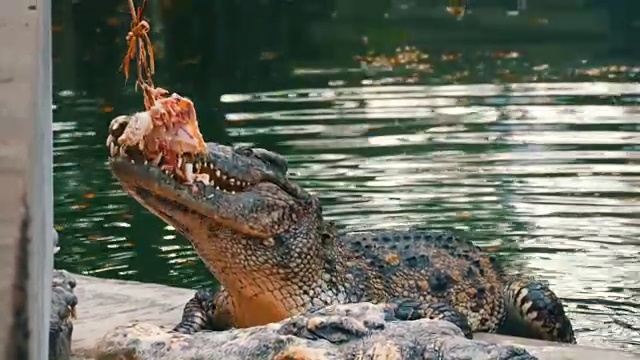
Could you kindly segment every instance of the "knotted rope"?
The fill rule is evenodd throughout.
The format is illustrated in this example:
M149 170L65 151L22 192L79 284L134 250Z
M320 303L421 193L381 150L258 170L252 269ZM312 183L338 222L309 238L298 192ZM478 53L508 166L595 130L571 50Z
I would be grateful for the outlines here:
M129 8L132 19L131 23L131 27L126 37L128 48L125 56L120 68L125 74L125 82L128 80L131 60L136 59L137 67L137 79L135 85L136 91L140 86L143 91L145 106L148 109L154 102L151 94L154 88L152 77L155 72L155 64L152 44L148 34L150 30L150 25L142 16L147 4L147 0L142 0L142 5L136 9L133 0L128 0Z

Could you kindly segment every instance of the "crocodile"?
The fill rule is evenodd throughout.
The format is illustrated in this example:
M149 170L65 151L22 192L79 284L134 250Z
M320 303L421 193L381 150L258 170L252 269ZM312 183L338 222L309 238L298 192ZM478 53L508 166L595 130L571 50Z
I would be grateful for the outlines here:
M562 302L544 281L509 274L491 253L487 253L470 241L450 233L419 230L348 233L338 231L335 223L324 219L321 201L288 176L288 163L282 155L265 149L245 146L229 146L212 142L207 143L208 154L195 156L186 155L179 161L195 174L208 174L191 183L180 181L162 166L164 159L149 160L135 147L119 148L118 140L131 118L125 114L111 121L108 144L111 149L109 167L123 189L145 208L181 233L193 246L197 254L220 284L218 289L200 289L185 306L182 319L172 330L178 333L191 334L205 330L219 331L236 328L246 328L278 322L293 316L312 313L328 306L366 302L385 305L394 320L430 319L448 321L459 327L467 338L473 338L472 332L490 332L567 343L576 343L572 325L564 310Z
M161 327L153 324L137 322L121 325L106 333L95 346L93 356L97 359L116 359L191 360L214 359L237 360L257 359L282 360L337 360L352 359L364 360L383 359L406 360L467 360L471 359L514 360L536 360L550 357L533 348L530 352L519 346L467 339L459 328L450 322L422 319L414 321L387 321L388 309L384 304L363 303L332 305L319 311L291 317L274 324L224 331L202 331L192 334L169 332Z

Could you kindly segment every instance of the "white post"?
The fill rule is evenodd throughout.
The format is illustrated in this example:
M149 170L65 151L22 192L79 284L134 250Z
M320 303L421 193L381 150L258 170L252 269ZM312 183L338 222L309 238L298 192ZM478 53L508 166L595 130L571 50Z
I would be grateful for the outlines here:
M51 290L53 263L53 193L52 178L53 172L52 155L52 92L51 25L51 0L29 0L28 9L37 13L36 30L36 43L33 55L36 59L33 83L33 138L30 150L30 181L28 189L28 197L32 223L31 231L32 239L29 250L29 265L28 300L30 336L30 360L43 360L48 358L49 324L51 300Z
M52 262L52 192L51 107L50 0L1 0L0 6L0 104L0 273L0 358L4 358L9 349L15 349L22 333L25 329L13 330L14 304L27 306L29 335L28 342L29 359L43 360L48 358L48 330L50 309ZM28 233L33 240L27 251L28 275L18 265L17 260L21 258L20 247L20 226L23 215L23 196L26 192L32 223ZM26 294L15 288L14 285L25 285Z

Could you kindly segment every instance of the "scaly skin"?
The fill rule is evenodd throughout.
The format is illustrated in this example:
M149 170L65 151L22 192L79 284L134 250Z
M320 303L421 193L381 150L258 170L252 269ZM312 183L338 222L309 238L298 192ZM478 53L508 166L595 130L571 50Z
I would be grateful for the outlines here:
M217 292L202 289L187 305L181 322L174 330L190 334L205 329L245 328L280 321L291 316L308 313L330 305L362 302L385 303L391 308L398 309L399 319L411 320L425 317L451 321L460 327L469 338L473 332L496 332L554 341L575 343L573 329L558 298L545 284L531 279L517 278L504 273L495 259L470 242L451 235L422 231L339 234L332 223L324 220L320 201L287 177L287 163L281 155L262 149L234 148L209 142L209 154L194 161L199 172L210 173L211 183L182 184L156 166L146 163L138 151L127 151L128 156L117 155L110 158L110 168L124 189L143 206L182 233L192 244L200 257L222 286ZM117 140L127 124L126 117L119 117L110 126L110 137Z

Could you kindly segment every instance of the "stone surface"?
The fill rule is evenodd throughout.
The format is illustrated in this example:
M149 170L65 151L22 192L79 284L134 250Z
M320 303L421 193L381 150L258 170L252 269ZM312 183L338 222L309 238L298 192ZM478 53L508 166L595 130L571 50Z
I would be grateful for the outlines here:
M49 359L54 360L65 360L71 358L71 348L73 328L73 319L75 310L78 300L74 293L76 282L73 276L65 271L54 270L52 280L52 289L50 323L49 334Z
M188 352L198 355L198 359L215 359L215 354L225 354L225 359L251 359L232 347L238 344L244 344L244 349L255 348L265 353L278 346L302 345L291 349L293 359L330 359L331 351L343 351L349 347L357 349L359 345L344 343L327 348L318 345L322 341L305 339L300 331L295 335L283 335L275 332L283 327L273 324L263 327L264 331L255 333L256 329L215 333L202 333L191 336L166 333L167 329L179 322L184 305L195 291L152 284L103 279L74 275L78 283L75 292L79 299L78 317L74 322L73 350L77 358L99 358L95 355L120 354L134 355L133 351L143 351L147 353L139 359L157 358L162 359L189 359ZM363 347L364 350L388 354L397 350L386 343L376 342L379 336L398 336L402 333L403 338L392 338L401 349L417 349L410 339L432 339L429 334L439 333L446 339L434 341L449 354L466 354L464 359L486 359L488 354L504 353L512 345L524 347L531 354L542 360L559 360L595 358L600 359L640 360L640 356L620 351L600 349L582 345L566 345L528 339L509 337L493 334L474 334L475 339L489 343L480 345L460 337L458 329L449 324L420 320L412 322L400 322L386 326L384 330L373 330L373 336L362 338L368 344L377 344L377 346ZM272 343L263 343L268 337L279 340ZM437 351L437 347L421 349L421 351ZM248 338L262 343L252 345ZM128 333L129 339L121 338L124 333ZM92 348L97 344L98 354ZM165 357L152 357L162 353ZM182 345L186 349L178 350Z

